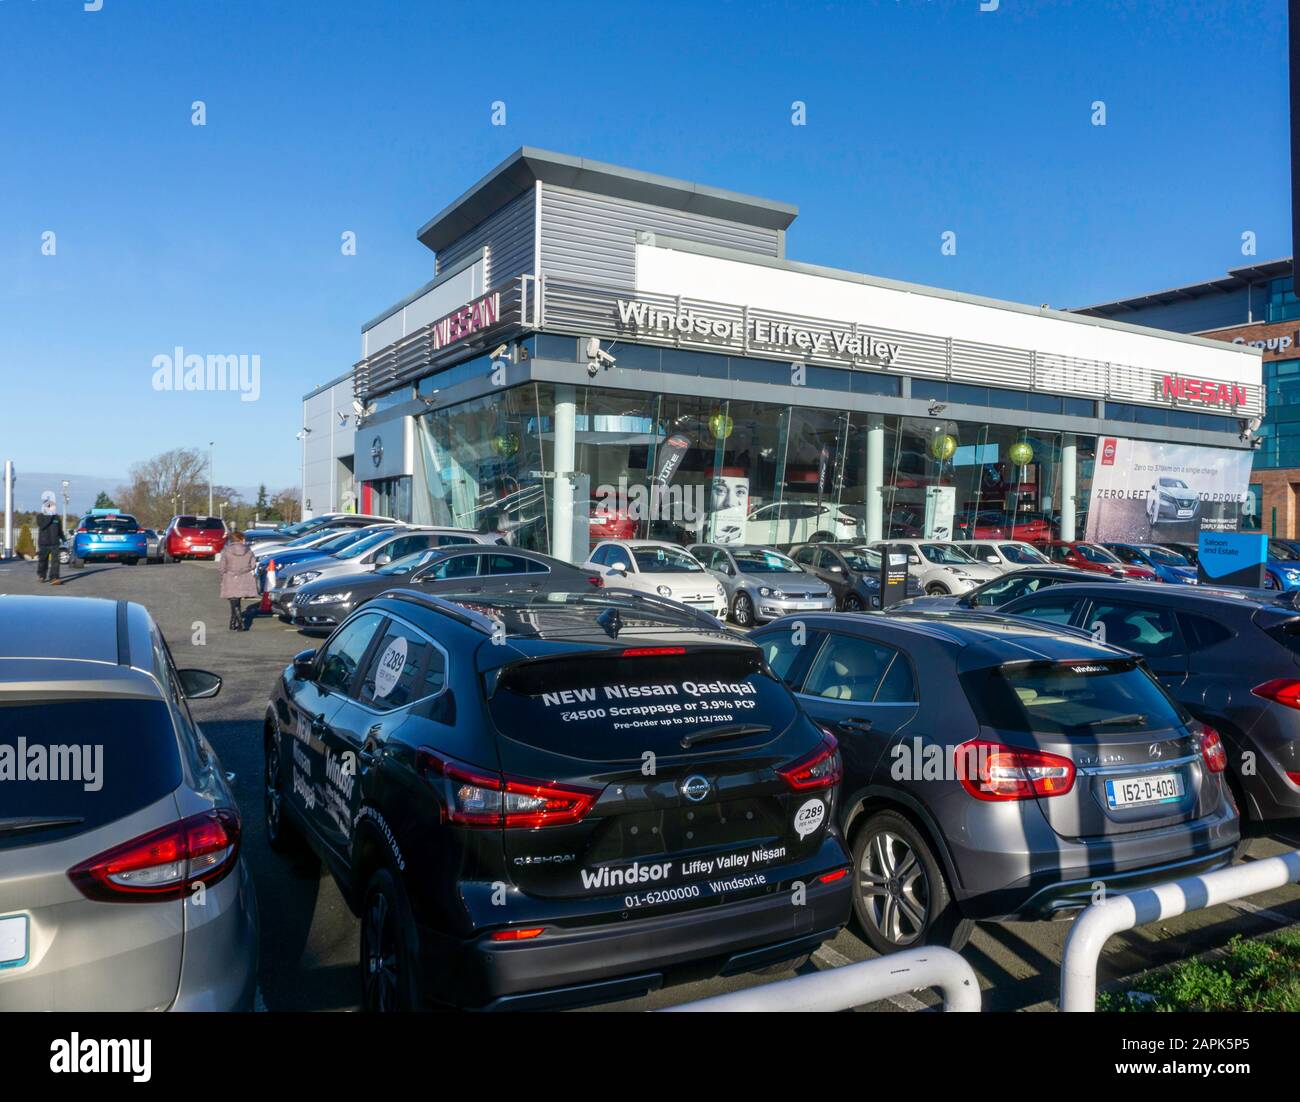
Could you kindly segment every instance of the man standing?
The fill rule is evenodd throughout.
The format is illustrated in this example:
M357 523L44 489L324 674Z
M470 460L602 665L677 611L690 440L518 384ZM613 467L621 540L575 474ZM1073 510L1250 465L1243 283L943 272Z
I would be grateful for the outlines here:
M41 496L41 513L38 518L37 563L38 582L48 581L55 586L61 584L59 575L60 567L60 549L64 535L62 522L57 510L56 498L52 491L44 491Z

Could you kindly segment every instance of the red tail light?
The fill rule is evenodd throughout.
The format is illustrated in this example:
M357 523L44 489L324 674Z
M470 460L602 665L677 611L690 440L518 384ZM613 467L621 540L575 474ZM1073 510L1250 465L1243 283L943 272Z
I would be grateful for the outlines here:
M1057 796L1068 793L1073 788L1076 772L1074 763L1068 758L1042 751L1014 748L984 740L976 739L957 746L954 751L954 762L958 779L967 792L977 799L993 802Z
M604 587L605 583L603 577L599 575L589 575L587 578L588 583L594 587L600 588Z
M1251 690L1252 694L1275 702L1291 708L1300 709L1300 681L1288 679L1274 679L1256 686Z
M238 859L241 830L238 815L232 810L222 809L204 812L146 834L104 852L70 869L67 876L87 898L109 902L150 902L188 898L195 884L215 885L233 869Z
M660 646L656 647L646 647L626 648L621 653L622 658L632 658L658 656L681 655L686 654L686 648L682 646Z
M829 788L839 783L843 776L842 761L837 741L833 735L823 729L822 743L808 755L776 770L792 790L801 792Z
M1292 783L1300 787L1300 772L1294 772L1288 771L1287 776Z
M421 748L417 754L417 767L437 784L441 797L441 814L444 821L471 827L502 828L532 828L576 823L585 817L599 795L598 791L579 787L506 776L457 762L428 748Z
M830 883L838 881L848 875L850 870L846 867L822 874L818 878L819 883Z
M527 940L537 937L545 931L543 927L535 928L513 928L493 932L490 936L490 940L500 942Z
M1201 752L1207 768L1210 773L1223 773L1227 766L1227 755L1220 736L1217 731L1209 727L1203 727L1201 735Z

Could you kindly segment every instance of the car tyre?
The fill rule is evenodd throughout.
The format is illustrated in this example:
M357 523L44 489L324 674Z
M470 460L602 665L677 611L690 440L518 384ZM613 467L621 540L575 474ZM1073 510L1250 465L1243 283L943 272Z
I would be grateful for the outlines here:
M275 852L286 855L304 855L309 851L305 840L285 811L284 771L280 755L280 748L275 737L268 737L264 747L264 804L263 823L268 846Z
M360 958L363 1009L368 1012L413 1011L421 1008L419 969L419 941L408 898L400 881L388 867L381 867L373 875L365 892L361 911Z
M925 587L925 594L932 596L949 596L950 592L946 586L941 583L933 582Z
M754 608L752 598L742 590L737 593L732 606L732 619L738 626L747 628L753 626L755 621Z
M842 601L842 610L846 612L859 612L864 611L865 605L861 597L854 593L847 593Z
M854 835L852 851L854 880L852 900L855 922L861 936L877 953L886 954L931 944L959 951L967 943L975 923L961 914L950 892L946 875L929 841L907 817L895 811L887 810L871 814Z

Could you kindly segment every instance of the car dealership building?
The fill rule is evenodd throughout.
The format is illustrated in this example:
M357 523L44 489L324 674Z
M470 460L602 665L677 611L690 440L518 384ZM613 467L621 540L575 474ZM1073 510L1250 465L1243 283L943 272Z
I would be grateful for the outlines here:
M435 278L365 324L351 383L363 415L331 417L329 456L351 455L359 508L421 522L506 531L516 543L580 562L601 535L783 544L816 538L1021 534L1084 538L1093 504L1094 473L1105 463L1107 494L1147 494L1160 471L1249 471L1249 421L1264 414L1259 349L1066 312L1020 305L787 260L787 234L798 210L791 205L526 147L511 156L424 225L417 238L435 254ZM1205 510L1184 524L1235 527L1236 504L1210 521Z

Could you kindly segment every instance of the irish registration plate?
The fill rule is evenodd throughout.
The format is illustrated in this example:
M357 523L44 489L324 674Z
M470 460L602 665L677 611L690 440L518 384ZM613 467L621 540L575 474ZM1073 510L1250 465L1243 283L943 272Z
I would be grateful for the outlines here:
M28 956L28 918L25 914L0 917L0 968L13 967L26 963Z
M1177 773L1160 773L1125 779L1111 779L1106 781L1107 802L1110 808L1116 809L1134 806L1175 802L1182 798L1185 791L1181 775Z

